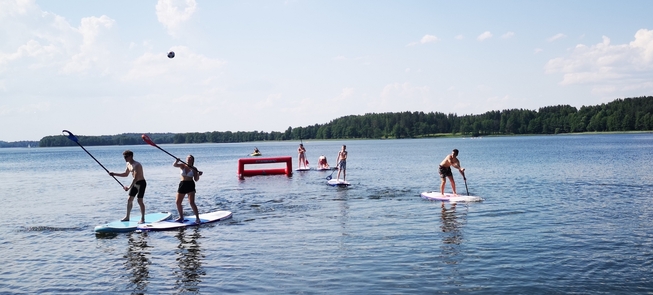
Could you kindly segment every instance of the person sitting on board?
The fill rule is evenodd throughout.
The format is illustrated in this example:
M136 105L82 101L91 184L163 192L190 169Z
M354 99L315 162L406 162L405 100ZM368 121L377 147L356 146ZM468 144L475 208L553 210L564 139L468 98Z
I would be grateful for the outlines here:
M255 146L254 152L255 154L260 153L258 148L256 147Z
M460 166L460 162L457 157L459 152L457 149L453 149L452 154L446 156L444 160L440 163L439 168L439 172L441 180L440 190L442 195L444 195L444 190L447 177L451 184L452 190L454 195L457 195L455 184L452 172L451 167L458 169L464 178L464 171L465 169Z
M339 170L337 176L337 181L339 181L341 172L343 173L343 182L346 181L346 162L347 156L346 145L343 145L341 151L339 151L336 162L337 163L337 167Z
M131 173L133 177L133 181L129 187L124 186L124 190L129 192L129 197L127 203L127 209L126 216L121 221L130 221L130 213L132 209L134 197L137 197L137 201L140 207L141 215L140 223L145 223L145 206L143 200L144 194L146 187L146 182L144 178L142 165L133 159L133 152L129 150L123 151L123 156L126 162L126 168L125 172L121 173L110 172L109 174L112 176L126 177Z
M327 158L323 155L321 155L318 159L318 169L327 169L329 168L329 164L327 162Z
M301 168L302 166L305 168L307 168L307 162L305 156L306 150L303 145L303 144L300 143L298 150L298 168Z
M195 182L199 180L200 174L198 170L193 166L194 162L194 156L189 155L186 160L187 165L181 162L181 161L178 157L172 165L181 169L181 180L177 191L176 200L176 206L180 217L174 221L179 222L184 222L184 216L182 204L185 195L188 195L188 199L191 207L196 217L196 224L200 224L200 219L198 209L195 203Z

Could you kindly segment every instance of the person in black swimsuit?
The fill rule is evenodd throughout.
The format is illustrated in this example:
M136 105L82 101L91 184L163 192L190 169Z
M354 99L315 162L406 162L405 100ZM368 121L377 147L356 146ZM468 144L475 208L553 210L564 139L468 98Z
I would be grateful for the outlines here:
M446 156L444 160L440 163L439 168L439 172L441 180L440 190L442 195L444 195L444 190L447 178L449 179L451 184L452 190L454 195L457 195L455 184L452 172L451 167L458 169L460 173L464 176L465 169L460 166L460 162L457 157L459 152L457 149L453 149L452 154Z

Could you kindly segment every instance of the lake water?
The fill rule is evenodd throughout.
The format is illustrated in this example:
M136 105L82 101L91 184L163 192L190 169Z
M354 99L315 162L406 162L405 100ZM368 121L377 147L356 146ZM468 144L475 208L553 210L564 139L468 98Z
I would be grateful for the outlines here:
M125 216L126 192L79 147L15 149L0 149L0 185L3 189L0 235L0 293L138 293L349 294L464 293L483 294L580 293L584 294L653 293L653 134L604 134L513 137L392 140L303 141L312 166L323 153L332 165L343 142L349 152L347 178L353 185L348 188L336 188L325 185L329 172L309 171L287 176L260 176L238 180L236 159L246 157L257 146L265 156L292 156L295 167L297 142L268 142L225 144L164 145L160 147L181 158L192 153L204 175L197 185L197 203L201 212L228 210L234 212L231 220L184 230L95 235L93 227ZM176 215L174 197L180 172L172 166L173 158L152 146L86 147L109 170L122 172L126 168L121 152L129 148L143 165L148 185L145 197L147 212L169 211ZM454 148L460 149L460 161L466 169L468 193L484 198L483 202L451 204L420 199L420 192L440 189L436 165ZM462 177L454 170L458 193L468 194ZM130 178L117 178L126 185ZM185 214L192 213L186 201ZM137 203L131 214L138 214Z

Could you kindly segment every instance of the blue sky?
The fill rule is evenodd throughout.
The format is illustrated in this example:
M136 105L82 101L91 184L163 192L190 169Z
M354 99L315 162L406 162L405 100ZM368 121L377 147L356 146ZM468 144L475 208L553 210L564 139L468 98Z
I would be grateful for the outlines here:
M36 140L68 129L78 135L101 135L131 132L282 131L288 128L326 123L341 116L385 112L420 111L466 115L513 108L533 109L564 103L577 107L604 103L620 98L653 95L653 1L248 1L103 1L62 1L0 0L0 141ZM171 60L165 55L172 50L177 56Z

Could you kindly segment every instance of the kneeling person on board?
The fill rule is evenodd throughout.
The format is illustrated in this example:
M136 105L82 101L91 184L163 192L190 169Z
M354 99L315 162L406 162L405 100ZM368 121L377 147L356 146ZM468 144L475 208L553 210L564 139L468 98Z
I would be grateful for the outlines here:
M339 182L341 171L343 174L343 181L346 181L346 164L347 156L346 145L343 145L341 151L339 151L338 156L336 161L338 169L337 179Z
M439 168L439 172L441 180L440 190L442 195L444 195L444 190L447 178L449 179L451 184L452 190L454 195L457 195L455 184L452 172L451 167L457 168L464 178L464 171L465 169L460 166L460 162L457 157L459 152L457 149L453 149L452 154L446 156L444 160L440 163Z
M318 158L318 168L321 169L327 169L329 168L329 164L327 162L326 156L322 155Z
M182 204L185 195L188 195L188 199L191 207L196 217L196 224L200 224L200 219L197 207L195 203L195 181L199 181L200 174L198 170L193 166L194 162L194 157L190 154L186 160L187 165L181 162L181 161L178 157L172 165L181 169L181 180L179 184L176 197L176 206L180 217L174 221L180 222L184 222L184 216Z
M130 213L132 209L134 197L137 197L137 201L140 207L141 215L140 223L145 223L145 206L143 200L146 184L143 173L143 168L141 164L133 159L133 152L129 150L123 151L123 156L126 162L126 170L122 173L118 173L110 172L109 174L112 176L126 177L131 173L133 177L133 181L129 187L124 187L125 191L129 191L129 196L127 204L127 209L126 216L121 221L130 221Z

